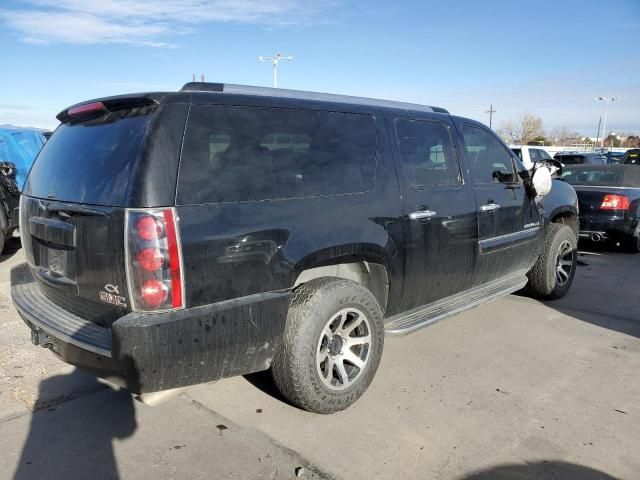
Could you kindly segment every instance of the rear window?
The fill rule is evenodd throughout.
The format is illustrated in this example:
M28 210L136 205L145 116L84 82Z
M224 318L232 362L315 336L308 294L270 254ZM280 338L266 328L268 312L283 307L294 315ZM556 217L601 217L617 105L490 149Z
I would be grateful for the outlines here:
M369 115L279 108L198 105L191 108L184 143L179 175L177 204L217 203L284 199L365 192L373 187L376 163L376 128L374 118Z
M150 120L150 107L112 112L94 120L73 124L62 124L45 144L31 170L24 192L31 196L65 201L99 205L125 205L133 170Z
M634 166L618 165L602 166L604 167L591 166L577 167L579 166L565 168L562 174L562 179L573 185L596 186L627 187L632 187L636 188L640 187L640 169Z
M557 159L561 161L563 163L568 165L571 164L581 164L585 163L585 156L579 155L561 155L563 156L558 156Z

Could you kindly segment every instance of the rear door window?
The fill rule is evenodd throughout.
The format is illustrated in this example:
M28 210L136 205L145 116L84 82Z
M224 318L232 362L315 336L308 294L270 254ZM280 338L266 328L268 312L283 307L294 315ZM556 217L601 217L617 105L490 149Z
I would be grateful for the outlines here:
M446 124L436 121L406 119L401 118L396 121L396 132L402 168L408 183L415 188L456 185L462 183L460 169L457 154L449 128Z
M284 199L365 192L373 187L376 164L376 125L372 115L294 109L234 106L193 105L191 109L184 141L178 184L177 204L219 203Z

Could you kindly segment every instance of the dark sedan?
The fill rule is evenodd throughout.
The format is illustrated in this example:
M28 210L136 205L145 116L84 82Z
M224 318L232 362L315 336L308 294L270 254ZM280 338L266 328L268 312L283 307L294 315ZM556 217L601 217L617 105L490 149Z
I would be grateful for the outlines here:
M640 169L632 165L567 165L563 171L562 179L574 186L578 196L580 215L580 237L597 242L612 241L619 242L632 252L640 253Z

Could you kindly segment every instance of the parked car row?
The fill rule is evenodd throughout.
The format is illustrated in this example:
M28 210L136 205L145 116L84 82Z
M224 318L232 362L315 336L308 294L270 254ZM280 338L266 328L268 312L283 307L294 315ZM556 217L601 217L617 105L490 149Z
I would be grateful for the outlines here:
M31 330L33 343L47 347L67 362L125 386L134 393L153 392L269 369L278 388L290 402L312 412L331 413L348 407L362 395L374 377L381 358L385 334L406 334L464 310L520 289L543 298L560 298L569 290L575 273L578 224L577 196L570 184L551 177L551 159L538 160L530 171L491 129L476 121L451 115L443 108L324 94L195 82L176 92L138 94L98 99L67 108L57 116L61 123L34 163L21 196L21 233L26 262L11 271L11 292L14 305Z
M20 192L23 186L28 172L35 158L46 140L42 132L34 129L16 128L0 128L0 254L3 250L6 238L9 238L18 227L19 220L18 209Z

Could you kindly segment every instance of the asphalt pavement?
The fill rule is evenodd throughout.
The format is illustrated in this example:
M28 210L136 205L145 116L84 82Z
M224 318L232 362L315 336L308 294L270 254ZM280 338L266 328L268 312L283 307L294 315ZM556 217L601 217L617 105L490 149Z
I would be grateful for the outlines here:
M329 416L310 414L289 405L277 394L265 373L234 378L190 388L160 406L148 407L59 361L51 353L30 343L28 332L9 301L8 271L24 258L15 238L0 262L0 478L37 479L80 478L145 478L388 479L639 479L640 470L640 257L606 249L582 252L574 287L563 300L544 303L516 294L479 307L404 337L388 337L380 369L367 394L351 409Z

